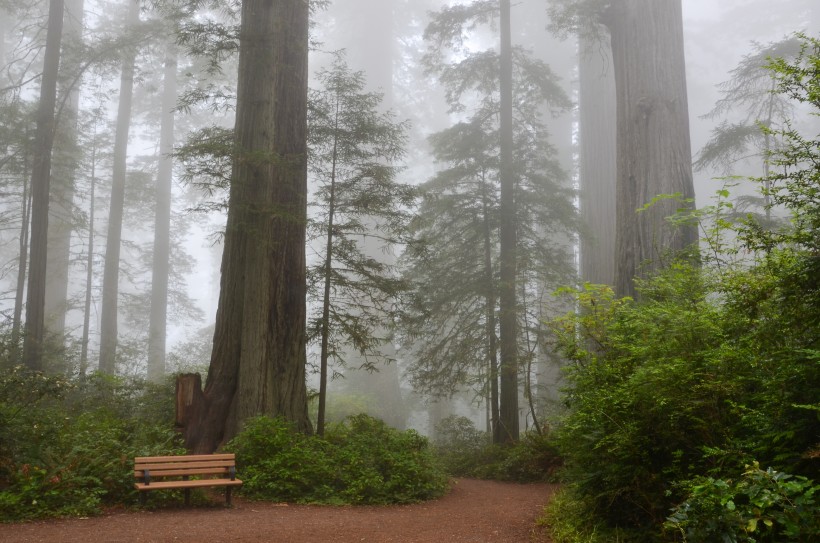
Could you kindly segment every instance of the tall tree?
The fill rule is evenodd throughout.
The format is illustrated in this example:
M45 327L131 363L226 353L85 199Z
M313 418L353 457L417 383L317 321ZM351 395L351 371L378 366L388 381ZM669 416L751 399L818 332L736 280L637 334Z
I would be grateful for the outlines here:
M161 381L165 374L165 367L167 320L168 290L170 259L172 175L173 171L172 155L174 142L174 110L177 98L177 46L169 41L166 45L166 50L162 100L159 168L157 174L153 261L152 268L151 299L149 334L148 379L155 382Z
M51 162L55 128L56 93L62 35L64 0L50 0L45 51L35 138L34 161L32 172L32 196L30 253L26 308L26 318L23 357L24 363L31 369L42 370L45 338L45 300L49 198Z
M697 242L698 234L695 225L673 223L667 220L678 208L694 206L694 197L684 56L681 0L623 0L619 2L606 2L602 0L550 0L554 4L551 12L556 26L571 27L604 40L606 36L597 30L602 23L609 32L616 87L617 132L616 141L617 170L616 193L616 292L621 295L636 295L633 280L636 276L649 275L664 265L666 257L691 247ZM679 195L674 199L655 200L660 195Z
M612 68L611 52L608 44L581 36L580 40L579 73L579 162L580 210L584 223L588 226L590 236L581 238L580 271L582 280L597 284L615 285L615 222L616 151L615 84Z
M65 320L68 307L68 293L71 234L74 226L74 189L77 158L77 124L80 94L80 80L84 0L68 0L65 5L63 51L61 69L61 93L60 120L57 126L49 212L47 281L45 303L46 323L49 333L61 339L65 332Z
M123 51L113 159L112 185L108 221L102 295L99 371L113 375L116 371L116 363L119 286L120 256L127 163L127 150L129 135L136 56L137 50L136 46L126 47ZM133 31L139 23L139 0L127 0L128 9L126 23L126 31Z
M347 350L351 350L362 369L382 371L379 362L392 362L382 346L388 343L383 333L403 290L403 284L389 263L373 257L372 253L390 253L392 247L404 241L416 193L415 188L396 182L397 163L404 155L406 123L396 122L391 114L380 114L378 109L383 97L380 93L366 93L363 72L351 72L343 58L337 58L333 66L317 75L321 88L312 94L310 120L310 170L319 186L313 200L318 212L313 230L316 239L324 241L324 250L317 264L309 268L309 282L319 301L317 315L311 319L311 338L320 344L320 382L317 433L321 435L324 429L329 362L331 358L346 366Z
M498 443L518 438L518 360L524 360L526 324L524 308L536 305L520 303L519 292L537 292L536 282L566 263L565 254L555 247L553 236L573 215L566 191L559 187L564 176L552 157L555 151L548 143L544 117L547 106L562 109L570 104L549 68L521 47L504 47L479 53L463 47L466 29L499 17L499 4L493 0L446 8L435 14L425 33L430 45L425 60L430 71L440 76L452 113L470 112L465 120L431 138L436 158L446 166L426 187L432 194L422 207L419 234L434 243L428 254L412 255L413 274L424 283L420 319L411 319L411 337L420 338L414 372L417 381L463 382L478 378L487 380L489 395L495 401L495 320L510 319L497 331L513 329L514 368L504 367L505 359L501 358L498 417L493 437ZM502 260L511 256L517 260L505 268ZM511 315L505 314L506 304L512 302ZM423 306L440 308L426 314ZM504 182L513 181L511 195ZM479 372L470 366L481 360ZM505 120L504 110L516 117ZM516 244L511 251L504 241ZM454 51L456 60L445 55ZM505 352L500 339L499 354ZM503 78L513 78L502 86Z
M499 425L504 443L519 440L518 379L518 348L516 286L516 240L517 236L515 187L516 183L514 166L513 145L512 53L510 0L500 0L500 104L499 116L500 122L500 164L499 168L500 192L500 233L499 237L500 253L499 317L500 331L499 343L500 353Z
M697 241L698 234L695 225L678 227L665 220L681 205L674 201L662 202L641 213L636 211L660 194L679 194L684 201L694 200L683 40L681 0L625 0L610 5L603 19L610 32L616 85L617 107L617 124L616 245L617 249L616 290L620 295L635 295L634 278L662 267L664 256L693 246Z
M284 416L302 431L310 431L305 380L306 351L305 340L306 302L305 258L307 174L306 146L308 29L309 7L305 0L246 0L242 4L234 159L223 253L221 286L212 357L204 392L196 394L185 430L186 446L198 452L210 452L235 435L246 418L261 414Z
M355 70L361 70L367 74L366 89L383 94L380 106L383 112L393 107L393 81L398 39L396 31L395 0L342 0L333 4L332 13L337 20L336 28L340 35L327 38L334 43L340 43L345 50L348 64ZM370 413L379 417L393 427L404 429L406 418L400 384L399 367L398 363L378 364L377 371L355 370L357 366L367 368L371 365L353 350L343 355L350 362L345 370L345 386L348 390L372 398L374 404L380 406ZM370 236L365 242L364 252L387 267L395 265L394 255L383 252L375 236ZM397 359L392 343L385 340L379 349L388 360ZM385 325L376 335L387 337L388 331ZM368 228L376 231L379 227L374 221ZM382 320L386 323L390 320L386 315Z

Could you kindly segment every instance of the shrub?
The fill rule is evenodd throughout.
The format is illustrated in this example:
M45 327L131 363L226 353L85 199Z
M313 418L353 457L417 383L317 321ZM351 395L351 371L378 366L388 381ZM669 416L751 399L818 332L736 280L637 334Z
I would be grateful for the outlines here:
M519 442L511 445L496 445L489 443L489 435L476 429L473 423L468 418L453 415L442 420L436 428L437 439L435 445L435 451L442 465L449 475L518 482L536 482L552 480L561 464L561 459L557 448L550 437L532 432L526 433Z
M817 500L820 493L820 487L804 477L790 475L770 469L761 470L758 464L754 462L737 481L700 477L689 483L689 498L677 507L667 520L666 527L681 536L685 542L720 541L729 543L804 543L820 540L820 505Z
M183 452L167 416L172 410L171 393L166 389L112 378L92 377L81 383L64 378L15 368L0 378L0 429L4 438L0 441L0 520L5 521L57 516L94 514L106 503L135 502L132 460L134 456L150 454L171 454Z
M446 489L446 478L435 463L426 439L414 431L398 432L380 421L365 415L356 415L341 423L329 426L324 438L297 433L285 420L260 417L246 421L243 431L229 443L227 449L237 453L237 463L244 482L242 493L252 497L270 500L322 503L377 504L416 502L442 495Z

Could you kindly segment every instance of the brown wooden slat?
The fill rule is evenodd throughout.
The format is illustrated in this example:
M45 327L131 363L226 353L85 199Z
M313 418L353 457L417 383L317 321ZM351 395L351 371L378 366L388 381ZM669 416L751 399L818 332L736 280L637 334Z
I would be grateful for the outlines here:
M221 453L219 454L197 455L158 456L148 457L136 457L134 462L177 462L217 460L235 460L235 453Z
M238 479L233 480L227 479L207 479L203 480L173 481L167 481L151 482L150 486L142 483L136 483L135 488L140 491L146 491L162 489L173 489L192 488L214 486L238 486L242 485L242 481Z
M190 475L218 475L216 474L223 475L229 473L229 469L200 468L202 469L184 469L156 471L150 470L150 475L152 479L155 477L168 477ZM141 479L142 479L144 474L142 470L134 470L134 476Z
M135 463L135 468L140 470L145 469L157 470L170 469L178 469L189 468L193 469L198 468L225 468L236 465L231 461L195 461L197 462L157 463L143 462Z

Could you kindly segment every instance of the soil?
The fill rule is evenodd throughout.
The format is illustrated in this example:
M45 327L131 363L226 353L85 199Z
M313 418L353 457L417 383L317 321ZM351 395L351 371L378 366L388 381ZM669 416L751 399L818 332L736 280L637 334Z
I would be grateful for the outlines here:
M397 506L324 506L279 504L249 501L235 496L233 508L199 506L132 511L112 510L99 517L67 519L0 525L0 542L29 543L56 543L241 542L312 543L338 542L395 543L550 543L535 521L555 489L553 485L539 484L525 485L464 479L453 481L451 491L441 499L417 504Z

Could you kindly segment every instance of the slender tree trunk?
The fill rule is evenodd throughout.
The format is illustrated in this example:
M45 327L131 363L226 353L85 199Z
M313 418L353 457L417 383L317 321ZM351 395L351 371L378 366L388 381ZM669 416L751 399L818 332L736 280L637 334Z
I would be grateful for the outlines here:
M387 111L393 107L393 67L396 51L395 45L394 18L395 0L342 0L339 8L354 16L344 28L351 67L367 72L367 86L371 91L383 93L380 109ZM350 350L345 353L346 360L351 361L345 375L353 388L375 398L379 405L380 417L391 427L403 429L407 423L399 379L398 362L380 365L375 372L351 369L365 362L357 351ZM381 262L392 264L393 256L384 253L376 241L377 237L364 237L362 250L367 255ZM388 358L396 359L394 347L390 341L384 341L378 350ZM379 229L376 221L366 217L364 221L367 228L372 231ZM389 334L385 326L375 332L386 338Z
M317 434L323 437L325 423L329 351L328 353L329 335L331 281L333 244L333 236L335 205L336 169L338 154L338 131L339 97L337 92L336 101L335 121L330 184L330 192L328 206L328 217L325 265L325 280L324 284L321 339L320 366L320 381L317 423Z
M698 237L696 227L675 227L665 219L682 206L673 200L661 202L642 212L636 212L658 195L679 193L684 199L694 198L683 43L681 0L624 0L610 5L604 22L610 29L617 97L617 173L616 292L620 295L635 295L633 277L646 276L663 267L665 258L696 243Z
M500 391L499 419L501 430L500 440L505 443L514 442L519 439L517 314L515 285L516 281L516 216L514 196L515 188L513 157L512 96L512 52L510 18L510 0L500 0L501 11L500 20L500 64L501 68L500 87L500 174L501 192L500 215L500 268L501 272L499 293L500 307Z
M90 332L91 306L92 298L94 254L95 222L96 170L96 143L91 153L91 174L89 194L89 209L88 240L86 264L86 270L85 293L81 349L78 373L81 379L85 377L88 367L88 348Z
M579 72L580 104L579 108L581 215L590 232L590 239L581 239L581 279L590 283L615 285L615 230L616 144L616 121L615 86L610 49L607 44L582 40L580 47Z
M302 431L310 432L305 381L305 330L306 310L305 251L307 178L306 161L307 61L308 51L308 5L304 0L245 0L242 4L236 122L236 149L222 266L221 290L214 335L214 346L202 404L185 428L186 445L197 452L211 452L238 432L244 419L260 414L284 416Z
M167 320L168 288L170 268L170 258L172 175L173 162L171 156L174 143L174 109L177 98L177 53L175 44L169 42L166 47L166 57L162 103L162 110L159 166L156 185L156 199L151 299L149 327L149 344L148 379L153 382L161 382L165 375L166 367L166 342Z
M12 350L11 359L15 364L19 362L20 335L22 326L22 314L28 263L27 252L29 240L31 208L32 202L31 195L28 189L28 152L24 158L23 187L23 192L21 206L21 223L19 241L19 261L13 315L11 339Z
M114 146L112 188L109 213L103 279L99 371L113 375L116 371L117 328L120 258L128 141L131 116L131 109L136 48L128 48L123 55L117 122ZM139 4L137 0L128 0L129 6L126 28L132 30L139 24Z
M23 357L25 365L34 370L44 370L43 354L45 338L45 297L49 195L51 160L55 128L56 89L59 66L64 4L62 0L50 0L43 72L37 118L34 161L32 173L32 219L28 284L26 308L26 318Z
M10 15L3 7L0 7L0 88L5 87L7 79L5 74L6 58L6 38L7 26L9 25Z
M68 292L71 234L73 229L74 189L77 158L77 122L79 103L78 71L80 64L78 56L82 42L84 0L67 0L64 18L64 42L73 55L63 57L61 73L63 95L54 149L54 164L51 185L49 214L47 279L45 302L46 325L49 334L61 339L65 332L66 313L68 308Z
M498 355L497 336L495 278L492 263L492 246L491 231L489 219L489 205L486 182L482 181L482 217L484 244L484 266L486 285L486 329L488 344L487 350L489 389L490 413L490 425L494 443L501 443L501 437L499 419Z

